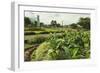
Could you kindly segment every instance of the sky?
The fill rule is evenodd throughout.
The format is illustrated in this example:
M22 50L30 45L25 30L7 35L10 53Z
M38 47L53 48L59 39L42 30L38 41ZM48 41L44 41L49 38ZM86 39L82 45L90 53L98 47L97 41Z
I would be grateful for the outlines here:
M59 23L64 25L68 25L73 23L77 23L80 17L90 17L90 14L82 14L68 13L61 13L47 12L35 12L29 11L25 11L25 16L30 18L32 22L33 21L36 20L37 15L39 15L40 18L40 22L43 22L45 24L50 24L51 20L56 20L58 24Z

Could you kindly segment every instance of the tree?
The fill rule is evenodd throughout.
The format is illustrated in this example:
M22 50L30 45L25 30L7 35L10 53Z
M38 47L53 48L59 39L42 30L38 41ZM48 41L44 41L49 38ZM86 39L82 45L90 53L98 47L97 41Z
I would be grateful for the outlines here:
M73 23L69 25L71 26L70 27L74 29L78 28L77 27L77 24Z
M37 21L34 21L33 26L33 27L37 27Z
M89 17L83 18L81 17L79 20L78 24L77 22L78 25L82 26L82 28L89 30L90 30L90 18Z
M60 23L57 23L57 27L60 27Z
M51 21L51 26L56 26L57 22L54 20Z
M51 22L51 26L57 27L61 27L60 26L59 22L58 24L56 20L52 20Z
M42 22L40 22L40 27L44 26L44 23Z
M27 26L31 24L31 19L30 21L29 17L24 17L24 22L25 26Z

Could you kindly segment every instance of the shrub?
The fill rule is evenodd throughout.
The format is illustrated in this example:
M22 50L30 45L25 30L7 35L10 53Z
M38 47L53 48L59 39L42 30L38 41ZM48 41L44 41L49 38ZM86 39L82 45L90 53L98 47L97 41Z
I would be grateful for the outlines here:
M47 34L51 33L47 31L43 31L39 33L37 34Z
M49 49L53 48L51 47L49 42L45 42L43 43L37 48L35 56L36 56L35 59L38 60L43 60L46 55L48 51L48 49Z
M28 40L24 40L24 43L28 43Z
M90 35L89 33L91 32L83 31L69 30L70 31L66 31L62 36L63 37L58 37L58 35L56 34L50 34L50 36L45 42L41 43L39 47L37 48L35 53L34 56L35 54L34 60L40 60L38 61L43 60L57 60L72 59L79 59L86 58L90 58Z
M45 41L48 37L47 36L35 35L33 38L25 40L24 42L30 44L39 44Z
M28 27L30 28L25 28L24 31L45 31L45 29L44 28L36 27Z
M48 37L44 36L37 36L39 35L35 36L33 40L32 39L32 44L36 43L39 44L45 41Z
M24 31L24 35L34 35L37 34L33 31Z

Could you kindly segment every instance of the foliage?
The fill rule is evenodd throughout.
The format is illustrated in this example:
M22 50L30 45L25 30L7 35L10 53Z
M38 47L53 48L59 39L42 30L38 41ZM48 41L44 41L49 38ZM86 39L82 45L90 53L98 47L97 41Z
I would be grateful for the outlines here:
M25 30L24 35L32 35L37 34L33 31L26 31Z
M57 33L61 33L65 31L61 30L42 30L41 28L40 32L37 28L36 31L24 31L24 35L35 35L40 34L44 34Z
M28 27L30 28L26 27L25 26L24 31L45 31L45 29L44 28L34 27Z
M32 38L28 39L27 38L24 42L24 43L28 44L32 44L30 45L35 44L39 44L45 41L48 37L44 36L39 36L37 35Z
M59 23L58 24L56 20L52 20L50 24L50 26L56 27L60 27L61 25Z
M39 60L37 61L44 60L57 60L72 59L76 59L89 58L90 56L90 35L88 31L82 31L72 30L68 30L70 31L66 31L62 36L63 37L58 37L58 35L54 34L50 34L50 36L47 40L40 44L39 48L38 46L37 48L34 54L34 52L33 51L34 57L34 59L32 56L32 60Z
M25 38L24 40L25 46L24 45L25 48L30 47L35 45L39 45L39 46L34 48L37 48L32 52L31 56L31 60L37 61L46 60L56 60L73 59L83 59L90 58L90 18L88 17L84 18L80 18L78 22L77 23L73 23L69 25L63 25L63 21L62 24L62 25L58 23L57 22L56 20L52 20L50 24L46 25L44 24L46 23L40 22L40 26L37 26L38 22L36 21L35 20L32 24L29 18L27 17L24 18L25 24L24 32ZM28 36L29 36L27 40L26 37ZM32 25L31 26L31 27L28 26Z
M78 28L77 24L73 23L69 25L71 26L70 27L74 29L77 29Z
M24 17L24 22L25 26L29 26L27 25L31 24L31 19L30 21L29 17Z
M77 24L81 26L85 29L90 30L90 18L88 17L84 18L80 18L78 23Z

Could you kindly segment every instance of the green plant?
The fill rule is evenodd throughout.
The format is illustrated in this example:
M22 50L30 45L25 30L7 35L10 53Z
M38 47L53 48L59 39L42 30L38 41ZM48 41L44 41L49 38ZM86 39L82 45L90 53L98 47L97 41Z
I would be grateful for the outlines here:
M58 35L55 33L51 34L53 33L51 33L49 38L47 39L42 43L40 45L36 50L35 53L33 51L34 55L34 59L32 56L32 59L37 60L57 60L72 59L76 59L89 58L90 56L90 32L88 31L81 31L73 30L69 30L65 32L64 32L62 36L58 37L59 35Z
M48 37L44 36L37 35L33 37L24 41L25 43L30 44L39 44L45 41Z

